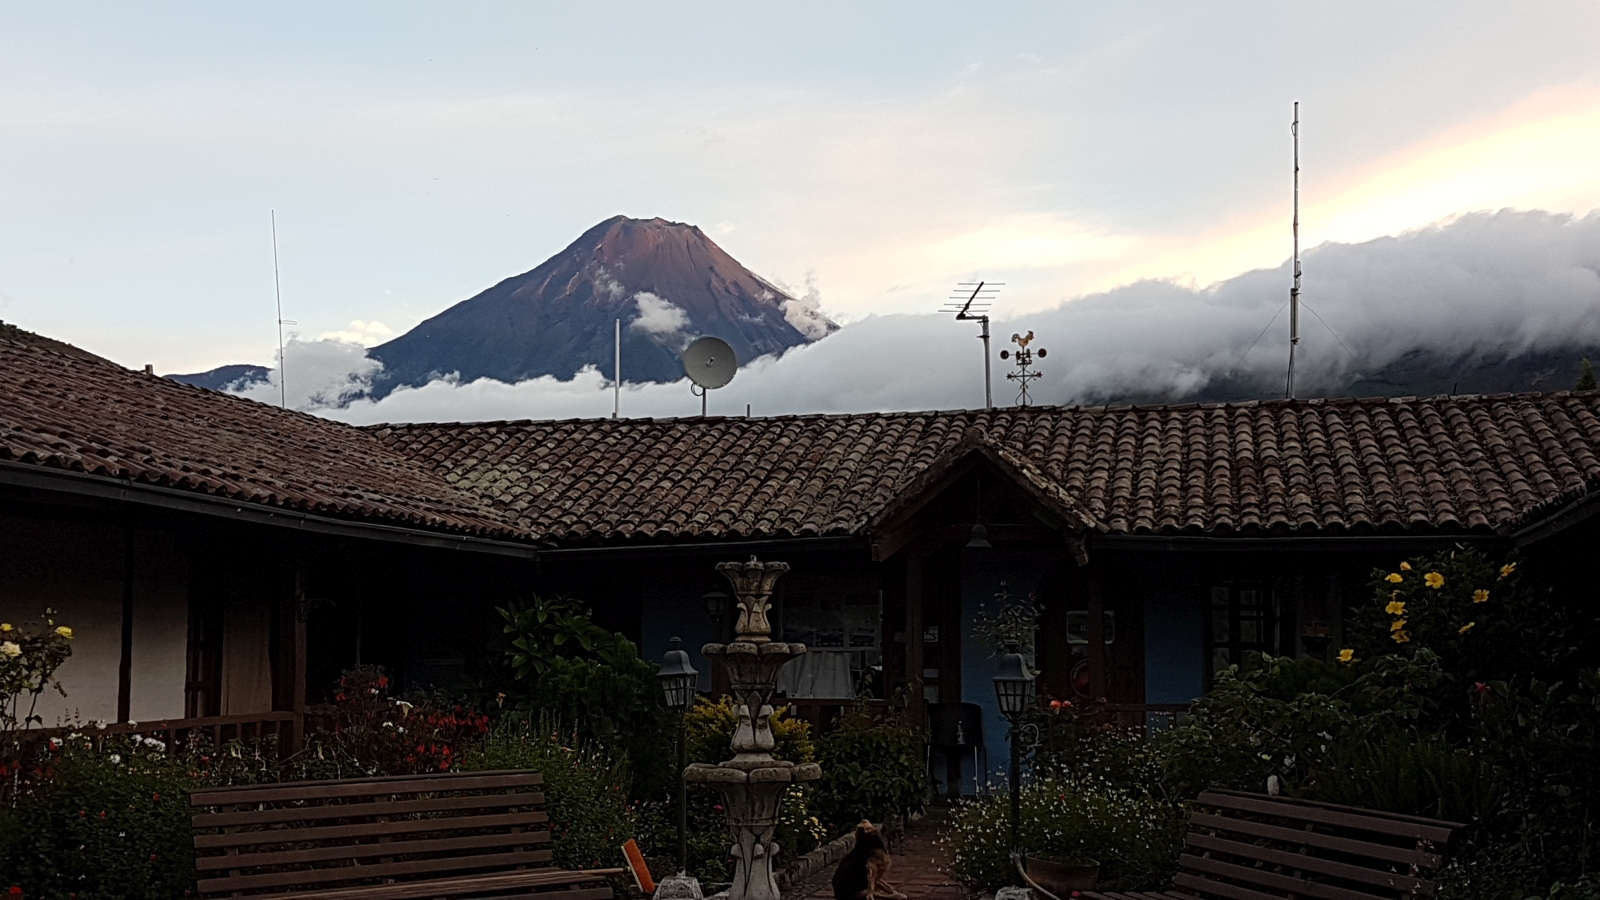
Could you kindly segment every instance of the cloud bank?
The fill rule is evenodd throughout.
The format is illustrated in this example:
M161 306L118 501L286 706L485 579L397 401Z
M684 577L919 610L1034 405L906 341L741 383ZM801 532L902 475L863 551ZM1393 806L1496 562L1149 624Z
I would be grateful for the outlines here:
M1541 212L1503 211L1468 215L1402 235L1355 244L1326 244L1306 251L1299 376L1303 396L1375 371L1420 352L1469 363L1600 344L1600 213L1580 218ZM1052 309L995 321L995 355L1011 332L1033 330L1050 355L1036 367L1044 374L1032 389L1036 403L1069 404L1130 397L1182 400L1222 382L1258 384L1266 395L1281 389L1286 354L1288 263L1273 269L1252 271L1204 288L1151 279L1067 301ZM770 414L964 408L983 404L983 363L976 325L937 315L882 315L847 325L824 340L748 363L729 386L710 395L712 414ZM349 343L330 348L296 341L289 348L291 404L350 422L592 417L610 414L610 392L597 371L585 370L567 382L542 377L512 385L486 380L463 384L449 378L373 401L357 396L376 366ZM693 415L699 410L685 383L625 386L621 411L628 416ZM1010 405L1015 392L1004 378L1005 364L994 358L996 405ZM276 392L276 382L251 389L246 396Z

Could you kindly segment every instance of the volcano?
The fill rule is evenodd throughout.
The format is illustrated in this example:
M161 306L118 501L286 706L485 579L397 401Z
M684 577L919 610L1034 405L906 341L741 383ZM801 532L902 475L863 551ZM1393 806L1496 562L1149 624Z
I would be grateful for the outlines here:
M729 342L742 363L820 338L838 327L818 312L814 301L799 300L745 268L695 226L657 218L645 220L617 216L595 225L565 249L531 271L507 279L425 321L407 333L368 352L384 365L371 393L380 397L403 385L420 385L455 373L463 383L485 377L511 383L543 375L566 380L586 366L595 366L608 380L614 378L613 351L614 322L622 320L624 382L669 382L684 377L679 352L694 336L711 335Z

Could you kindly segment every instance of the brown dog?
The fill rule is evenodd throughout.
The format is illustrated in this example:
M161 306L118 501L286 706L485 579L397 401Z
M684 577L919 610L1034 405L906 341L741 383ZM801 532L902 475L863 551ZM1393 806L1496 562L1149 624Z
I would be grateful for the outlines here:
M832 888L836 900L907 900L907 896L887 882L886 877L891 866L891 858L880 830L868 820L864 819L856 827L854 847L840 862L832 878Z

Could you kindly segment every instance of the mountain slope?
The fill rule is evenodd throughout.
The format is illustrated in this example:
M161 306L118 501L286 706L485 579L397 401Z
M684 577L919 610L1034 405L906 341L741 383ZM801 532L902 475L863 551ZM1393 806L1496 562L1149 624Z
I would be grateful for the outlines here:
M804 302L796 300L742 266L694 226L659 219L641 220L617 216L592 227L564 250L531 271L503 281L425 321L402 336L372 349L368 354L385 365L372 390L379 397L402 385L417 385L456 372L464 382L485 377L510 382L548 375L566 379L588 364L613 378L613 323L620 318L623 326L623 379L628 382L671 381L683 377L678 351L695 335L713 335L729 342L742 362L819 338L836 327Z

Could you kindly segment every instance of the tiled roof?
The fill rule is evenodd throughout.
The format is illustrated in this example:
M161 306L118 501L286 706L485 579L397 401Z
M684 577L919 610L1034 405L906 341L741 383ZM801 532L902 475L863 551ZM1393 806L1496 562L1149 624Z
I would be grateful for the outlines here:
M1600 394L1546 394L1252 403L1140 408L1034 408L950 412L660 420L639 419L373 426L371 433L540 537L569 541L767 538L865 534L925 472L982 442L1031 482L1035 494L1055 496L1092 531L1117 534L1183 534L1368 533L1407 530L1453 533L1506 530L1588 491L1600 481Z
M514 538L520 535L471 496L457 491L443 477L393 452L372 434L338 423L128 370L104 360L76 357L0 339L0 461L99 475L309 513L476 536Z

